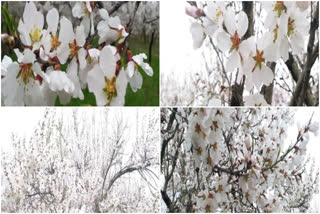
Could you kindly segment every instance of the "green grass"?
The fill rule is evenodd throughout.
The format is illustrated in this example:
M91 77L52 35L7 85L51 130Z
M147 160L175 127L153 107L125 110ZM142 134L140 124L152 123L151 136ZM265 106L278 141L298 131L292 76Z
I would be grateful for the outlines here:
M152 77L146 75L144 71L140 67L139 70L143 77L143 84L142 88L135 93L132 91L130 86L128 84L125 100L125 105L132 106L159 106L159 43L157 39L153 45L152 56L152 60L150 65L153 69L154 73ZM144 43L144 41L140 38L133 38L129 41L131 52L135 55L140 53L144 53L148 55L149 42ZM149 60L149 55L148 58Z
M125 98L125 106L159 106L159 42L160 41L156 40L153 45L152 56L152 60L150 65L153 69L154 75L151 77L147 75L140 67L139 70L143 77L143 83L142 88L135 93L132 90L129 83L127 87L127 92ZM129 47L133 54L134 55L141 53L145 53L148 57L149 41L145 42L143 40L141 37L131 37L129 43ZM72 98L70 102L66 106L95 106L96 104L95 98L94 94L89 92L87 88L83 90L83 92L85 99L81 100L76 98ZM60 103L58 96L55 103L56 106L65 106Z

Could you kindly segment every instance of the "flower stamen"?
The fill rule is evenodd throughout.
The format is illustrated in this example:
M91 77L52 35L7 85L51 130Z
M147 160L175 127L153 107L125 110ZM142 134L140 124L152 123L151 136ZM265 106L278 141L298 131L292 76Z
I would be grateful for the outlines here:
M106 95L108 104L110 104L110 103L112 99L113 98L117 96L116 83L116 77L111 78L113 79L108 79L107 77L103 78L105 79L105 83L106 85L104 89L103 87L103 91Z

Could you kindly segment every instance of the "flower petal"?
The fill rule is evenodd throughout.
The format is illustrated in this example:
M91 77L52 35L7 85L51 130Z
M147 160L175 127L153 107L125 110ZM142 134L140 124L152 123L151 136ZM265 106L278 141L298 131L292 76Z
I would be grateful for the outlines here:
M60 41L67 44L74 40L75 39L75 35L73 29L72 23L67 18L63 16L60 21L60 26L59 41Z
M242 38L247 31L248 27L248 18L246 13L242 11L241 10L239 14L237 14L237 31L240 38Z
M129 79L129 82L133 92L137 92L138 89L141 89L143 81L142 74L141 76L140 72L136 71L132 77L132 78Z
M232 9L228 9L226 12L225 16L224 17L224 23L227 29L227 30L230 35L234 35L236 28L236 17L235 13Z
M236 51L232 51L232 52L226 64L226 70L229 72L233 72L235 69L240 67L241 65L239 53Z
M107 10L105 9L101 9L100 8L99 13L102 19L107 20L109 19L109 14Z
M83 2L77 2L72 9L72 15L77 18L81 18L81 17L85 16L84 10L84 6Z
M232 46L232 41L231 43L230 35L225 32L226 31L222 31L218 33L217 38L217 42L218 40L217 45L218 47L221 51L226 52L230 50Z
M132 78L133 75L135 70L135 63L132 61L128 62L128 64L126 69L127 75L128 73L129 78Z
M192 35L193 41L193 48L196 49L201 47L205 37L203 31L201 24L200 24L196 22L192 23L190 27L190 31Z
M144 59L147 59L147 57L144 53L140 53L142 54L139 54L135 56L133 56L133 60L139 65L140 65L142 69L146 72L147 75L152 76L153 76L153 70L148 63L143 62Z
M111 78L115 75L116 64L117 60L114 54L114 47L109 45L103 48L100 53L100 66L102 70L104 73L104 75L110 79Z
M49 32L53 32L54 36L56 34L59 20L59 14L57 10L58 9L52 8L47 14L46 19L48 26L47 31Z
M84 48L80 48L80 50L78 52L79 63L80 65L80 69L84 69L87 65L87 59L86 61L87 52Z
M82 25L81 25L77 27L76 30L76 38L77 44L79 47L83 47L86 41L86 35L84 29L85 27Z

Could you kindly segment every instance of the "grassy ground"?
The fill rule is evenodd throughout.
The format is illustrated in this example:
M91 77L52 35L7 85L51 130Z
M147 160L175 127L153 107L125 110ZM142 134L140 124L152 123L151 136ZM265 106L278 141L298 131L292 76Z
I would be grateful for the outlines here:
M142 88L135 93L132 91L130 86L128 83L127 92L125 98L125 106L159 106L159 40L156 40L153 45L152 54L152 60L150 65L153 69L154 73L152 77L146 75L144 71L140 67L139 70L143 77L143 84ZM134 56L135 55L141 53L145 53L148 57L149 41L145 42L143 41L142 37L131 37L129 42L130 48ZM73 98L70 103L67 104L67 106L92 106L96 105L95 97L94 94L89 92L88 89L84 89L83 91L85 98L84 100L77 99ZM58 97L55 104L57 106L62 106L60 102Z

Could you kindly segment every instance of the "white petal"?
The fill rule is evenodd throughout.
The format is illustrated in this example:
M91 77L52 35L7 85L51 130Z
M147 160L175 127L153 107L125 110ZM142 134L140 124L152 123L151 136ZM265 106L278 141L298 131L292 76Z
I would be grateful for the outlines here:
M73 92L72 95L74 98L78 98L82 100L84 99L84 97L83 93L81 89L80 83L78 75L78 65L75 58L73 58L73 59L70 63L67 68L67 75L69 79L73 82L74 86L75 87Z
M69 48L68 43L62 43L57 49L57 56L59 60L60 64L65 64L70 54L70 52Z
M57 92L55 91L60 91L64 90L67 93L72 93L74 89L74 85L72 81L69 79L65 72L59 71L55 71L52 69L47 69L47 74L50 79L49 87L52 91Z
M32 15L33 17L36 12L37 14L37 10L35 5L34 2L30 1L31 2L26 2L24 11L23 16L23 21L26 22L30 22L32 19Z
M233 72L235 69L240 67L241 66L240 57L238 52L234 50L231 54L226 64L226 70L229 72Z
M51 36L50 34L46 34L42 40L42 44L44 49L46 53L49 53L51 49Z
M237 29L239 37L242 38L243 36L246 32L248 28L248 18L246 13L242 11L241 10L239 14L237 14Z
M88 88L90 92L93 92L102 91L102 90L105 86L104 74L99 65L100 64L96 64L93 68L93 69L88 72L88 76L87 78L88 84Z
M203 22L204 28L205 33L210 36L214 36L213 35L216 31L218 29L218 25L216 23L209 19L205 17Z
M17 57L18 62L21 63L23 62L24 56L17 47L16 49L15 47L14 51Z
M117 96L112 99L110 103L110 106L123 106L125 103L125 98L126 90L128 82L126 75L124 71L125 70L121 70L118 77L117 78L116 82Z
M236 28L236 18L235 13L232 9L228 9L226 12L225 16L224 17L224 23L226 27L228 32L230 35L234 35Z
M12 63L12 59L6 55L5 55L1 62L1 76L6 76L8 66Z
M201 47L205 37L204 36L203 30L201 24L200 24L196 22L195 22L193 23L192 23L190 27L190 31L192 35L193 41L193 48L196 49Z
M287 39L285 38L283 38L280 43L280 45L279 49L280 55L284 61L285 63L288 60L289 56L289 44Z
M278 60L280 56L278 54L277 48L278 50L278 48L276 44L272 43L269 46L264 49L264 53L263 55L266 61L272 62L276 62Z
M88 72L88 75L87 79L88 83L88 87L89 91L94 93L96 98L96 103L98 106L102 106L107 104L107 98L103 91L103 89L105 86L104 74L99 65L97 63L93 68L93 69Z
M255 84L258 87L256 88L260 88L261 84L263 84L267 86L269 86L273 81L274 76L272 70L270 68L263 64L261 68L261 71L260 69L256 69L254 72L254 76L253 76Z
M99 13L102 19L107 20L109 19L109 14L107 10L105 9L101 9L100 8Z
M53 34L56 34L59 20L59 14L57 10L58 9L52 8L47 14L46 18L48 26L47 30L49 31L47 32L53 32Z
M133 61L129 61L127 66L126 71L130 79L133 75L135 70L135 63Z
M108 22L106 21L100 21L97 26L98 34L100 38L106 36L107 33L110 29L108 25Z
M91 48L91 50L90 48L88 52L89 52L90 57L94 58L98 58L100 55L100 50L99 50L95 48Z
M4 96L1 98L5 98L4 100L4 104L8 106L23 106L24 104L24 84L18 83L16 77L20 69L18 63L14 62L8 66L7 76L1 81L1 94Z
M220 50L224 52L226 52L230 50L232 46L232 41L231 43L230 35L225 32L226 31L222 31L218 33L217 38L217 45Z
M143 62L144 59L147 59L147 57L144 53L140 53L142 54L139 54L135 56L133 56L133 60L139 65L140 65L142 69L146 72L147 75L152 76L153 74L153 70L148 63Z
M33 72L41 77L45 82L50 83L50 81L46 74L42 71L39 63L34 63L32 66L32 68Z
M48 61L49 57L48 59L48 56L45 51L43 47L40 47L39 51L39 55L42 60L47 61Z
M87 56L87 52L84 48L80 48L79 52L78 53L79 62L80 66L80 69L84 69L86 67L87 63L86 56Z
M94 30L94 14L93 12L90 16L91 28L91 37L93 35L95 31Z
M269 104L265 101L264 97L260 93L256 93L256 94L248 96L244 98L245 104L247 106L269 106Z
M22 61L24 63L32 63L36 60L35 55L30 49L25 49L24 51L24 55Z
M106 77L111 78L115 75L116 64L117 60L115 56L114 55L114 51L112 46L108 45L103 48L100 53L100 66Z
M82 20L80 25L84 26L84 31L85 37L88 37L90 30L90 18L87 16L85 16Z
M76 36L77 46L82 47L83 47L86 41L86 36L84 31L84 27L85 26L81 25L77 27L76 30Z
M31 40L29 35L30 31L29 33L25 25L22 21L21 18L18 25L18 31L20 34L20 38L22 43L27 46L31 46Z
M80 17L85 16L83 4L83 2L77 2L72 9L72 15L77 18L82 18Z
M140 72L136 72L138 71L134 72L134 73L133 77L129 79L129 82L133 92L135 92L139 89L141 89L143 80L142 75L141 76Z
M90 14L91 12L92 14L92 9L91 5L89 1L84 2L86 3L86 7Z
M63 16L60 21L60 26L59 41L61 41L63 43L68 44L75 39L75 37L72 24L67 18Z
M293 34L290 39L290 42L292 49L293 54L301 54L304 50L304 41L305 43L303 35L299 32L297 32Z

